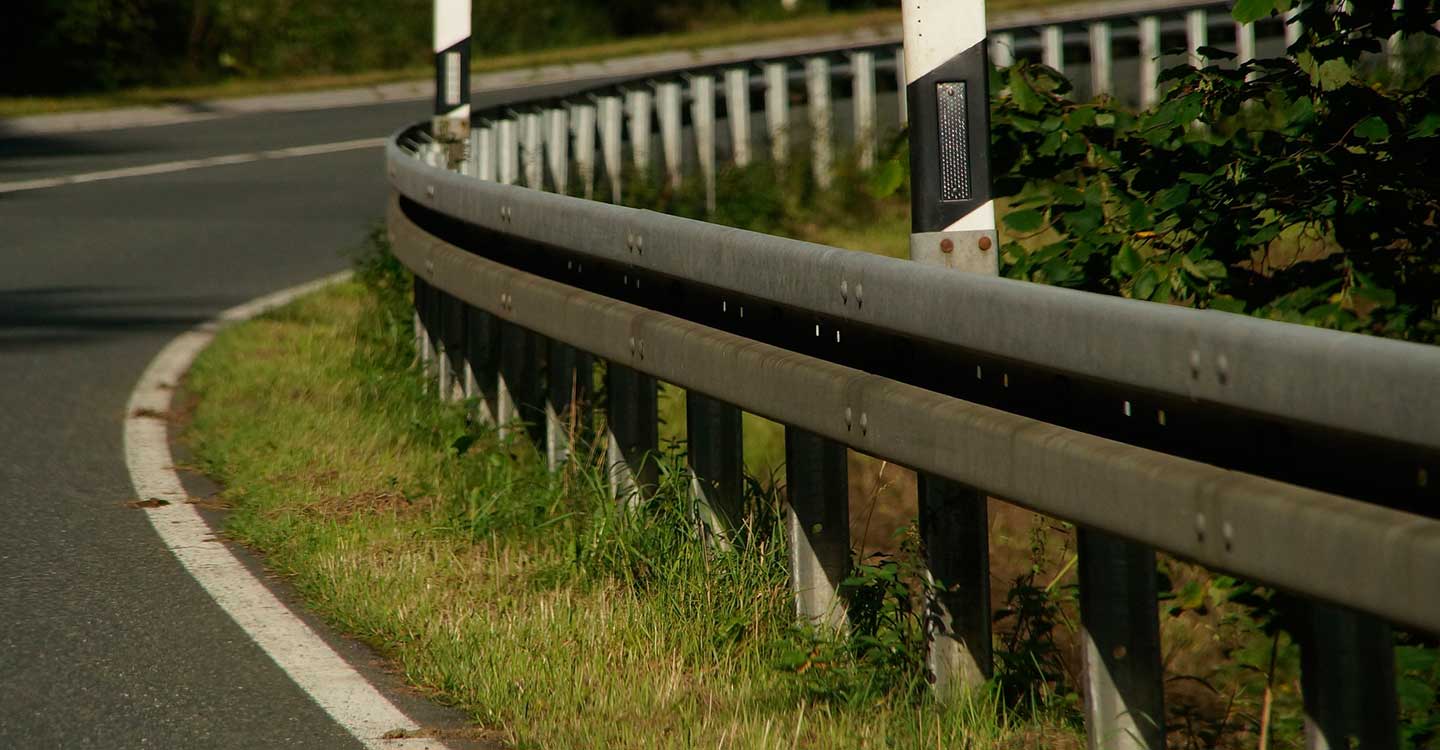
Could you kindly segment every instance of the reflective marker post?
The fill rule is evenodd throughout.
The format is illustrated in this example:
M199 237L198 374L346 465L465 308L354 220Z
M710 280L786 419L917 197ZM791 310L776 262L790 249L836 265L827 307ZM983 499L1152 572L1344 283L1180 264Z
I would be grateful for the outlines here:
M446 168L458 171L467 158L466 153L470 137L470 108L469 75L471 31L471 0L435 0L433 8L433 45L435 69L435 103L432 133L444 155Z
M909 108L912 209L911 259L926 264L987 275L998 275L998 245L989 180L988 87L989 64L983 0L920 0L903 5L906 98ZM936 692L944 698L976 687L989 677L992 664L989 591L987 497L975 490L921 472L918 487L919 513L930 587L926 617L929 670Z

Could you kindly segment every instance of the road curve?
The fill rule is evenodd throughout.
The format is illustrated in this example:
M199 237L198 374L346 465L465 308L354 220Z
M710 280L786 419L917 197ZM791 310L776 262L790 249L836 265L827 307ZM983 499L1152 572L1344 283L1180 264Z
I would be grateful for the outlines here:
M227 617L164 547L143 513L126 507L133 494L120 443L126 400L145 366L172 337L245 300L339 270L347 264L340 251L357 245L381 212L387 190L378 147L206 167L0 194L0 748L254 748L258 747L359 748L360 744L320 709ZM0 184L377 137L426 115L426 102L404 102L321 111L260 114L157 127L7 138L0 121ZM397 703L423 724L455 719L402 694ZM354 660L367 660L364 650L342 642L336 649ZM577 84L557 84L526 93L563 93ZM477 107L516 94L476 95Z

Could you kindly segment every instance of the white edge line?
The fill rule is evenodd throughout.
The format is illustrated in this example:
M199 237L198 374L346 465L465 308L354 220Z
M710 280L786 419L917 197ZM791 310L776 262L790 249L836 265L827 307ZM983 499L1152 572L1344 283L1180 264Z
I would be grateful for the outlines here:
M246 320L314 291L350 278L349 270L266 296L225 311L216 318L176 337L150 362L131 394L124 426L124 447L127 466L138 498L169 503L144 510L163 543L216 602L319 707L370 750L447 750L442 741L426 738L385 739L384 734L398 730L413 732L421 729L362 676L242 565L195 509L174 470L164 415L170 410L173 389L218 331L230 324Z
M0 194L68 185L179 172L211 167L326 154L384 146L386 140L383 136L328 143L284 148L265 151L230 154L195 159L174 161L30 180L0 183Z

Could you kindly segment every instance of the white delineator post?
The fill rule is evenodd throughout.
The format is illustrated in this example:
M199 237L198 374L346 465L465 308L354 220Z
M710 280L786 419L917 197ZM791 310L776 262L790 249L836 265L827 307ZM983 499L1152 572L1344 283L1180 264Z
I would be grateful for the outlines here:
M997 276L999 252L989 174L989 63L983 0L912 0L903 5L904 47L910 145L912 209L911 260L961 271ZM980 686L990 675L992 667L989 591L987 496L975 489L921 473L918 485L920 528L925 550L928 583L926 621L929 672L936 692L944 699Z
M469 75L471 31L471 0L435 0L433 8L433 45L435 68L435 105L431 133L444 152L447 169L458 170L465 161L470 135L470 108Z

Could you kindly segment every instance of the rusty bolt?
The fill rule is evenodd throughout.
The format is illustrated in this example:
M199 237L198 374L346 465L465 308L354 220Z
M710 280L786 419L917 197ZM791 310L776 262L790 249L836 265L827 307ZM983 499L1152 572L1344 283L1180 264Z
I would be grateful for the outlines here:
M951 239L946 238L941 241L940 248L943 253L953 253L954 245Z
M988 236L981 236L978 241L978 246L981 251L987 251L991 249L992 243Z

